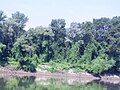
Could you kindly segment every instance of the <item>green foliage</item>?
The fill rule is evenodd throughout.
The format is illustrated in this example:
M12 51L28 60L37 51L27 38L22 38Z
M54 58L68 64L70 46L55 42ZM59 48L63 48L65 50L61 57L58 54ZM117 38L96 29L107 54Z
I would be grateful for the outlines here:
M5 50L6 47L7 46L1 43L0 44L0 53L4 52L2 51Z
M67 69L70 68L76 68L85 71L96 73L100 73L108 70L110 71L111 70L115 72L120 72L120 17L113 17L112 19L108 18L93 19L93 22L73 23L72 22L70 28L66 29L65 26L66 24L64 19L53 19L50 24L50 27L45 27L39 26L35 28L31 28L27 31L24 30L24 26L25 27L28 20L28 19L23 13L17 12L13 14L11 18L7 18L3 11L0 11L0 65L4 65L9 64L14 65L16 68L25 70L26 71L32 71L32 72L36 71L36 67L40 64L45 63L50 63L50 65L52 61L53 67L53 72L56 67L63 67Z
M51 61L49 62L50 66L54 67L56 70L57 68L62 69L60 68L67 70L71 67L71 64L66 62L62 63L57 63L53 61Z
M6 45L1 43L0 44L0 65L4 65L3 66L7 63L7 60L4 54L6 49Z
M66 58L68 63L73 63L71 64L77 63L80 58L79 52L79 48L80 46L79 42L77 42L70 47L72 48L68 48L67 52L66 50Z
M104 71L110 69L113 65L114 67L115 61L111 59L112 60L107 60L100 58L102 57L97 57L96 59L92 61L91 66L91 68L90 68L92 72L96 73L100 73L99 74Z

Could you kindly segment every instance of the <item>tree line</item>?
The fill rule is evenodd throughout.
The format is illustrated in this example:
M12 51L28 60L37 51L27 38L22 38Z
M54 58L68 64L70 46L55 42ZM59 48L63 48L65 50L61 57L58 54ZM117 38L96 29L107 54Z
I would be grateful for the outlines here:
M107 71L116 72L120 72L120 16L116 16L112 18L108 18L104 17L99 19L93 19L93 21L88 21L80 23L72 22L69 28L65 28L66 23L64 19L52 19L52 20L48 27L45 27L39 26L35 28L31 28L28 30L23 29L26 25L27 20L28 22L28 17L18 11L12 14L12 17L8 18L4 13L3 11L0 11L0 64L1 66L12 65L16 66L16 68L26 70L24 71L29 71L33 72L36 71L36 68L39 64L52 62L65 64L64 63L70 64L69 65L73 68L79 68L84 70L88 72L97 73L101 73Z

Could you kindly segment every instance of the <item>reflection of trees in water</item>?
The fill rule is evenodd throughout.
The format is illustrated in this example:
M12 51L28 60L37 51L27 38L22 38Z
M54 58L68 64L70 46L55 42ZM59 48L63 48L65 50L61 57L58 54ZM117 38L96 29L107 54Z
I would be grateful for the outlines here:
M15 77L7 80L5 87L6 87L6 90L24 90L25 89L26 90L28 87L28 89L31 88L31 84L32 86L35 82L34 83L35 77L31 76L31 77L26 76L21 78Z
M110 82L103 82L102 80L101 82L98 82L109 89L108 90L120 90L120 82L116 84L116 83L113 82L113 83ZM114 83L114 84L113 84Z
M105 83L97 81L96 81L89 83L85 84L80 82L81 81L77 81L71 84L64 79L54 79L56 78L44 79L44 78L42 79L38 78L40 79L36 81L36 78L31 76L31 77L26 76L26 77L19 78L17 77L12 77L7 79L3 78L0 78L0 90L119 90L120 88L120 86L116 84L116 85ZM46 83L48 84L45 84Z
M27 77L29 76L24 76L26 77L18 78L19 82L18 86L19 84L19 86L23 86L27 87L32 84L34 83L35 79L35 77L33 76Z

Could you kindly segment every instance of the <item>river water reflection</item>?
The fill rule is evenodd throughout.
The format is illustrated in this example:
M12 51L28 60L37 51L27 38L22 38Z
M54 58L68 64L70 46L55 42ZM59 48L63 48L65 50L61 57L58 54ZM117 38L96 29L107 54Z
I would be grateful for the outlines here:
M113 84L108 82L107 83L99 81L94 81L90 82L86 80L87 81L83 81L71 79L63 79L47 78L41 78L43 77L39 78L33 77L34 76L29 77L25 76L27 77L12 77L8 76L10 77L6 76L8 77L0 77L0 90L120 90L120 83Z

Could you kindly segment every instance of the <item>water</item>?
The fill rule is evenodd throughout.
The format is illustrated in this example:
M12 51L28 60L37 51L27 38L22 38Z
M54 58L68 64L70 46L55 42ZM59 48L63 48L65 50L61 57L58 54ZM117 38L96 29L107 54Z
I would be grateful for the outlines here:
M85 80L68 79L63 79L47 78L42 77L38 78L32 76L30 77L25 76L27 77L14 77L10 76L12 77L8 76L10 77L6 76L8 77L1 77L0 80L0 90L120 90L120 83L113 84L108 82L107 83L99 81L93 81L91 82L87 80L83 81Z

